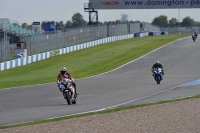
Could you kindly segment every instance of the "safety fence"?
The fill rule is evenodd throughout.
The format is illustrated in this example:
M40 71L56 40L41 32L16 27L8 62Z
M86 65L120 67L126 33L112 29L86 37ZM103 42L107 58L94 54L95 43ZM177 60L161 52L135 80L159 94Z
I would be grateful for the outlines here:
M47 52L42 53L29 56L22 58L1 63L0 64L0 71L5 70L16 67L21 66L32 63L38 61L42 60L47 59L54 56L68 53L90 47L95 46L106 43L110 42L114 42L114 41L127 39L135 37L134 36L134 34L128 34L126 35L122 35L118 36L108 37L101 39L97 39L99 40L92 41L85 43L75 45L55 50L54 50ZM140 33L140 37L148 36L148 33Z
M0 40L0 62L4 62L5 61L10 60L10 48L9 41L4 40Z
M108 37L123 35L132 34L137 33L141 31L140 24L141 23L123 23L119 24L113 23L108 23L108 24L93 26L89 26L76 28L68 29L64 32L51 33L47 33L31 36L23 36L21 37L21 41L23 41L27 43L27 54L30 55L38 54L52 50L58 49L71 46L78 44L96 40ZM152 30L156 29L160 30L159 29L158 27L153 26ZM148 28L149 32L152 29Z
M143 25L144 29L144 31L150 32L151 31L160 31L160 28L151 24L152 23L143 22L144 27Z
M151 31L156 29L159 30L159 28L148 23L143 23L143 26L146 27L145 30L141 28L141 23L130 23L132 22L126 23L110 23L99 25L87 26L83 27L73 28L66 29L66 31L48 32L38 33L19 27L21 26L11 24L10 22L0 22L0 31L4 32L5 33L6 31L6 36L18 35L20 40L18 41L22 42L26 42L25 49L27 49L27 55L29 56L38 54L54 50L72 46L79 44L101 39L108 37L132 34L148 31ZM16 46L17 44L16 43L10 44L10 47L7 47L7 45L4 41L4 44L1 43L0 54L0 62L9 61L7 60L14 59L13 53L15 53ZM7 52L8 53L10 53L8 58ZM6 48L6 50L5 51L2 49Z
M200 32L200 27L164 27L166 28L161 28L161 31L166 31L170 33L175 33L180 32L191 33L191 34L195 32L196 30L199 34Z

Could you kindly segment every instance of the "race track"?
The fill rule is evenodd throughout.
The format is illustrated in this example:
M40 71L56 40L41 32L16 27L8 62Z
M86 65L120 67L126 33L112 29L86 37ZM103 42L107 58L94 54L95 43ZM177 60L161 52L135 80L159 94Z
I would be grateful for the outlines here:
M113 71L100 75L84 79L76 80L77 88L79 94L76 105L67 105L67 103L58 89L56 83L8 89L0 90L0 125L5 125L18 123L39 120L55 117L96 110L128 102L124 105L129 105L153 102L166 99L170 99L200 94L200 85L192 86L178 86L182 84L200 79L200 41L197 37L197 42L193 43L191 38L187 38L175 42L166 46L128 64ZM152 76L151 69L152 65L158 60L164 65L165 72L164 79L159 86L157 85Z

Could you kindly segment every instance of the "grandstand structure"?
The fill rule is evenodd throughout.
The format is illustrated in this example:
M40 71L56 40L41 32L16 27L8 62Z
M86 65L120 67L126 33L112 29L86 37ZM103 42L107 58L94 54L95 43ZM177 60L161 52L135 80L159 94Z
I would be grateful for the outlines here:
M11 59L10 54L11 56L10 52L11 48L10 50L10 45L11 39L12 41L14 37L18 38L18 42L19 42L25 38L28 37L37 35L38 33L35 32L21 27L16 21L14 22L10 20L7 18L0 18L0 62L6 61Z
M25 35L31 35L29 36L37 34L36 32L29 30L28 30L24 28L23 28L16 23L12 23L9 19L5 18L1 19L0 20L0 30L3 31L1 30L5 31L4 30L8 33L19 36L20 35L24 36Z

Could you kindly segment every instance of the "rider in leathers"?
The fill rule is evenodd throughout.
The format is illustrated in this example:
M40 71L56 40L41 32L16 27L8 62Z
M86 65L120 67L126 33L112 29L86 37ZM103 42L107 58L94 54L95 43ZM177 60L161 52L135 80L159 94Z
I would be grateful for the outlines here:
M76 85L74 81L74 79L70 73L69 73L65 67L62 67L60 70L60 72L57 77L57 83L59 87L60 81L62 78L70 78L72 81L72 83L75 89L75 94L78 95L77 91L76 90Z
M159 61L155 61L157 62L152 66L151 72L152 71L154 77L154 69L159 68L163 69L162 70L162 74L164 75L164 69L162 65L162 64L159 63Z

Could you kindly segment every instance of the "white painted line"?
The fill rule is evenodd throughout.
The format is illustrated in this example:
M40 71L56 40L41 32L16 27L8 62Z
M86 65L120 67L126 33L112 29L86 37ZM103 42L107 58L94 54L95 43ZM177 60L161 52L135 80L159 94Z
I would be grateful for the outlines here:
M177 40L176 40L167 44L160 47L144 55L140 57L125 64L119 67L107 72L96 75L84 78L81 79L85 79L98 76L101 75L114 71L127 65L142 58L150 54L151 53L152 53L160 49L173 43L180 40L181 39ZM187 38L189 37L186 37L182 38L182 40L186 38Z
M145 99L153 96L167 91L175 89L180 87L181 86L178 86L168 89L157 92L146 96L134 99L127 102L126 102L112 106L108 107L95 110L91 111L82 112L69 115L66 115L57 117L53 117L46 119L43 120L49 120L59 118L70 116L80 115L81 114L85 114L89 113L102 111L110 109L113 109L118 107L124 105L134 102L138 101L139 100ZM34 121L28 121L28 122L14 123L16 124L2 125L3 126L8 126L20 124L31 122L36 122ZM186 97L182 97L180 98L177 99L186 98L188 98ZM152 103L156 103L154 102L151 102L148 104ZM192 97L193 96L188 96L188 97ZM169 100L173 100L171 99L166 99Z

